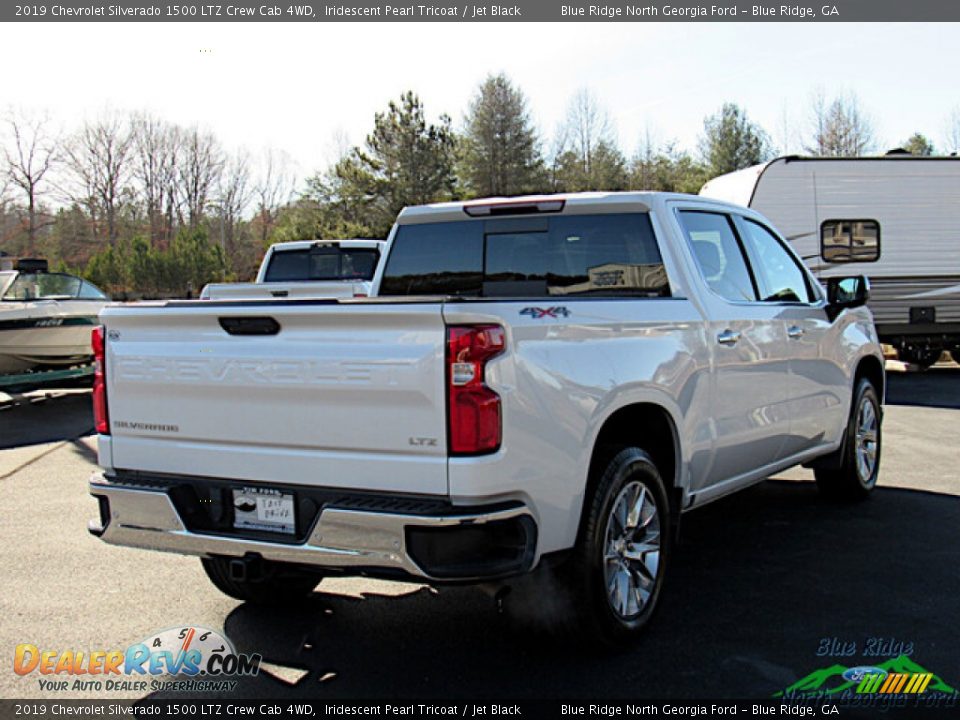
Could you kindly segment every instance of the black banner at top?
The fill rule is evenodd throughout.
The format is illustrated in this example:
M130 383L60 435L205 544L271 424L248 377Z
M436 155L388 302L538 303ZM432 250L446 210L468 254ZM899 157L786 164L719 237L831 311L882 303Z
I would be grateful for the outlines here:
M503 719L550 720L620 720L651 717L690 720L769 717L849 720L881 718L885 720L938 720L957 717L957 703L955 698L939 702L891 697L884 701L846 703L830 698L795 700L671 700L655 699L633 700L419 700L401 699L385 700L287 699L236 700L187 694L179 698L130 700L0 700L0 718L29 718L33 720L58 720L64 717L101 718L105 720L142 719L214 720L249 717L282 720L313 718L320 720L341 720L345 718L383 718L399 720L410 718L434 718L438 720L499 720Z
M538 22L542 21L615 22L919 22L960 20L960 3L935 0L834 0L772 2L768 0L655 0L598 0L594 2L579 0L419 0L292 0L265 3L258 0L234 0L230 2L195 2L191 0L176 2L74 0L37 0L31 3L4 4L0 11L0 20L20 22L318 22L364 21L439 22Z

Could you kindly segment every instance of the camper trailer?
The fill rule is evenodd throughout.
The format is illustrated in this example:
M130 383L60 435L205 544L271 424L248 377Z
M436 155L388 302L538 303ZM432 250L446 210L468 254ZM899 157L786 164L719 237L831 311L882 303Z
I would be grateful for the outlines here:
M960 362L960 158L895 155L861 158L821 158L785 157L716 178L705 184L699 194L748 206L768 217L821 279L863 273L871 281L871 306L881 341L896 347L902 359L927 368L947 349Z

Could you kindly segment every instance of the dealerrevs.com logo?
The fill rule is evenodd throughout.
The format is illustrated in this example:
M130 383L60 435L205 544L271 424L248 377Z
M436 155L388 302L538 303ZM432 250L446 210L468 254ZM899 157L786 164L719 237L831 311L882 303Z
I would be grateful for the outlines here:
M162 631L122 650L62 650L42 648L30 643L20 643L15 647L13 669L18 676L37 677L40 691L80 691L233 690L237 684L236 677L258 675L262 655L237 653L229 639L216 631L198 626L183 626ZM160 680L173 676L175 680Z

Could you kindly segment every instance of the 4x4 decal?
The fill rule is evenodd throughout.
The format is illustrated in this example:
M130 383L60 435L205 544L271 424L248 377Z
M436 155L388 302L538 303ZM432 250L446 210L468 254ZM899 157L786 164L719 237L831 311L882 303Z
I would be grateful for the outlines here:
M563 306L554 306L549 308L531 307L527 307L520 311L519 315L527 315L534 319L539 319L547 317L555 318L564 317L569 317L570 313L567 307Z

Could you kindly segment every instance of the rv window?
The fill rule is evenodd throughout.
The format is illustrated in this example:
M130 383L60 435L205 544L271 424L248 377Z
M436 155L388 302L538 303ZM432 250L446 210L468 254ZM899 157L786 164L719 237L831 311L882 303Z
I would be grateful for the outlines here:
M827 262L835 263L850 262L872 262L878 260L880 253L880 224L874 220L827 220L821 224L821 256Z

